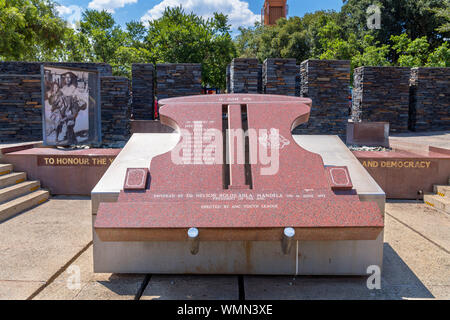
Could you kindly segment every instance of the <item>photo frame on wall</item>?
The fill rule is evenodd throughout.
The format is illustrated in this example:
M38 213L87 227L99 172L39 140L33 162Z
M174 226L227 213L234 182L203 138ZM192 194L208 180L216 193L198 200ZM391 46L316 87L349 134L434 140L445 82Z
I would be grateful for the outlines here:
M56 67L49 65L41 65L42 97L43 135L44 145L54 146L99 145L101 142L101 110L100 77L98 71L89 70L65 67Z

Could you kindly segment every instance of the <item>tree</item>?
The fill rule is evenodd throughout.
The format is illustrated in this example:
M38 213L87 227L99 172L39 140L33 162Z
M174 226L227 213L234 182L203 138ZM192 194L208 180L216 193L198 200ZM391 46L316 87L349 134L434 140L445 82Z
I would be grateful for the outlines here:
M228 18L222 14L215 13L213 17L206 20L193 13L187 14L181 6L173 8L166 8L161 18L150 21L147 34L144 41L145 47L151 55L150 61L154 63L202 63L202 72L203 84L221 88L225 88L226 82L226 78L225 73L226 67L236 55L236 51L230 33L230 26L228 23Z
M374 36L376 41L386 45L392 35L399 35L404 33L413 40L425 36L429 41L431 48L435 48L442 43L442 36L436 30L442 22L442 18L438 17L433 10L445 9L445 1L441 0L344 0L344 4L341 11L343 25L348 33L355 33L358 39L362 40L366 34L370 34ZM367 21L368 15L366 11L370 5L377 5L381 10L381 29L368 30Z
M239 57L256 57L262 62L268 58L295 58L299 63L311 57L319 57L323 52L323 44L320 40L319 30L330 21L337 17L336 13L332 11L319 11L312 14L307 14L303 17L291 17L288 19L279 19L276 25L272 26L264 26L257 23L251 28L239 28L240 33L236 39L236 45Z
M364 38L362 46L362 52L357 52L352 58L352 64L354 67L359 66L389 66L390 64L387 58L390 50L390 45L382 45L377 41L375 41L374 37L368 34Z
M431 67L450 67L450 49L448 43L449 42L445 42L441 46L437 48L429 55L428 60L426 66Z
M47 0L0 0L0 59L9 60L42 60L51 52L61 45L67 29L65 22L57 15L54 2Z
M391 36L391 40L393 43L392 47L396 52L399 56L398 61L399 66L410 67L415 67L424 66L427 61L429 53L429 44L425 36L414 40L409 39L406 34L402 34L398 36Z
M117 49L125 45L126 44L127 36L125 32L117 25L111 13L105 11L87 10L83 12L79 30L82 35L87 37L92 45L92 54L94 62L109 62L114 59Z
M444 0L445 4L446 5L442 8L433 9L436 14L436 16L442 19L442 24L435 30L443 34L447 34L447 36L450 32L450 0Z
M257 21L254 26L246 28L244 27L238 27L239 34L234 41L237 52L238 57L245 58L255 58L260 50L259 46L260 44L260 40L261 34L264 29L262 25Z

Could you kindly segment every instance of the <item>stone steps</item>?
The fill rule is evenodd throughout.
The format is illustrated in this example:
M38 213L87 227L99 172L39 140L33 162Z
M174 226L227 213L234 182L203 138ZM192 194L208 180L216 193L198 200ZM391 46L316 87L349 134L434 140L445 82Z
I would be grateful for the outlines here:
M50 195L48 191L40 189L40 181L26 181L26 173L22 172L13 172L13 166L9 164L0 164L0 222L1 222L9 218L44 202L48 199Z
M424 195L424 203L434 208L450 214L450 177L449 177L447 186L443 185L434 185L433 190L434 194L429 193Z
M45 190L38 190L15 199L7 202L1 205L0 206L0 221L3 221L23 211L27 210L48 200L49 196L49 192Z
M22 172L14 172L0 176L0 188L8 187L9 186L23 182L26 180L26 173Z
M439 195L433 194L425 194L424 197L424 203L432 207L440 210L450 214L450 198L446 197L443 197Z
M433 188L435 194L436 194L442 197L450 197L450 186L435 185Z
M9 201L13 199L34 191L38 190L40 187L40 182L38 181L26 181L21 183L17 184L1 189L0 190L0 204L4 202Z
M0 164L0 176L7 175L5 174L10 174L12 172L13 168L13 166L9 164Z

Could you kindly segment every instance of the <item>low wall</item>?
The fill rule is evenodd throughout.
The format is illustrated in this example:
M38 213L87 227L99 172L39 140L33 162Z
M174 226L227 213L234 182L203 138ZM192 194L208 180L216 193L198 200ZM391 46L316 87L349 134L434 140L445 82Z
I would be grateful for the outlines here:
M121 149L89 149L68 151L51 148L32 148L20 151L12 152L3 155L1 161L4 163L9 163L13 165L15 171L26 172L28 180L39 180L44 188L48 189L52 195L90 195L91 191L106 171L117 155L120 153Z
M424 193L433 191L433 185L447 185L450 171L450 154L434 152L427 152L423 154L415 153L404 151L388 152L366 151L353 151L353 153L358 159L369 173L380 186L386 194L386 198L397 199L422 199Z

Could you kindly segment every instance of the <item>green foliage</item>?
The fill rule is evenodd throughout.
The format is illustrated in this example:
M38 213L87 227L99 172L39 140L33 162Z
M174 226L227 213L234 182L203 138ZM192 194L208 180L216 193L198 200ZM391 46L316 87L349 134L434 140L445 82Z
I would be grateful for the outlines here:
M450 49L448 43L449 42L445 42L441 46L437 48L429 55L428 60L426 66L431 67L450 67Z
M390 64L387 58L390 49L390 45L381 45L377 40L376 42L374 36L368 34L364 38L362 45L362 52L357 52L352 58L352 65L356 67L357 66L389 66Z
M399 36L392 36L391 39L393 43L392 48L396 51L399 56L398 61L399 66L409 67L413 67L424 66L427 61L429 53L429 44L425 36L414 40L409 39L406 35L407 34L403 34Z
M98 62L109 62L113 60L118 49L126 44L127 34L115 23L114 19L110 13L105 11L87 10L82 15L79 31L82 35L88 38L92 46L92 51L93 61Z
M204 85L209 85L221 88L225 88L226 84L226 78L225 73L226 67L235 56L236 52L230 33L230 26L228 23L228 18L222 14L215 13L213 18L206 20L192 13L187 14L180 6L175 8L167 8L164 12L162 17L153 21L149 21L148 31L144 41L146 47L151 56L150 60L154 63L202 63L202 76Z
M86 10L73 30L57 15L54 0L0 0L0 60L99 62L111 63L114 74L131 77L131 63L202 63L203 84L221 88L225 87L225 69L234 57L257 57L261 62L268 58L295 58L299 63L309 58L320 59L345 59L351 61L352 68L360 66L450 66L450 48L447 40L450 35L450 0L344 0L341 11L320 11L286 19L279 19L275 26L265 26L258 23L248 28L239 27L236 39L232 39L228 17L217 12L209 20L192 13L185 12L182 7L167 8L161 18L145 23L130 20L125 27L118 25L111 14L105 11ZM372 4L379 5L381 12L381 30L369 30L367 23L367 8Z
M280 19L275 26L262 26L258 24L251 28L241 28L236 39L236 46L240 57L256 57L261 61L269 57L295 57L300 62L309 58L350 60L352 68L360 66L447 66L449 58L448 42L444 41L447 24L449 20L449 0L345 0L341 12L325 11L318 11L314 13L306 14L302 17L292 17L288 19ZM367 25L368 7L374 4L379 5L381 12L381 29L370 30Z
M372 34L376 40L383 44L389 43L391 35L398 35L405 33L409 38L414 39L426 36L432 48L439 46L442 42L442 35L435 31L442 24L442 18L436 15L435 10L440 10L446 7L445 0L345 0L341 12L343 25L348 33L354 33L361 41L367 33ZM367 16L366 9L372 4L380 6L381 12L381 29L377 30L369 30L367 26Z
M64 21L56 15L53 1L35 0L0 0L0 59L9 60L40 60L62 43L65 34L66 26Z
M254 27L248 28L239 28L240 33L235 40L238 56L243 57L257 57L261 62L268 58L295 58L298 63L312 56L318 56L323 52L322 47L326 41L322 41L323 34L320 34L320 30L329 22L336 17L336 13L332 11L328 12L324 11L319 11L312 14L307 14L303 17L291 17L288 19L279 19L276 25L272 26L266 26L256 23Z
M450 34L450 0L444 0L444 6L445 7L433 9L436 15L436 17L442 19L442 24L435 30L441 33L446 35Z

